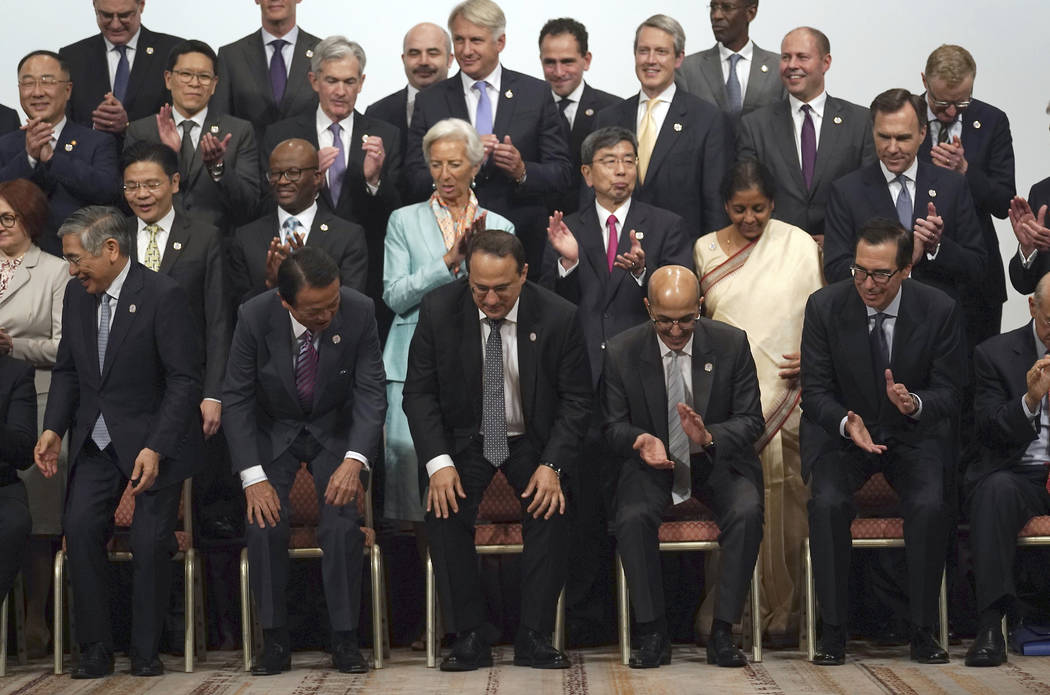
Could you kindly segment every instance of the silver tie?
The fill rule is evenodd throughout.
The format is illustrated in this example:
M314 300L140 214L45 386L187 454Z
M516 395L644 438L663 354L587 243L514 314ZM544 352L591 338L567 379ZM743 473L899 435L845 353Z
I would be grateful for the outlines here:
M98 331L97 344L100 376L103 370L110 329L110 319L111 315L110 296L105 293L100 297L100 317ZM92 431L92 439L101 451L112 441L101 411Z
M502 340L500 330L503 319L487 319L490 327L490 332L485 345L485 359L483 371L483 417L482 424L483 446L483 455L492 465L498 468L509 458L509 449L505 409L505 399Z
M668 432L669 458L674 461L672 497L674 504L678 504L688 499L691 495L691 486L689 441L682 427L676 404L686 402L684 382L679 361L680 353L672 350L670 370L668 381Z

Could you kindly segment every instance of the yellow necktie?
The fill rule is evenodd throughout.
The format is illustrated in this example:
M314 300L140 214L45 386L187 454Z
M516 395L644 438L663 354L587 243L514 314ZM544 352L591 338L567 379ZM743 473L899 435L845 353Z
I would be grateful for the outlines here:
M161 258L157 242L157 235L161 228L156 224L151 224L146 226L145 230L150 234L150 238L146 248L144 259L144 265L151 270L155 272L159 271Z
M655 98L647 100L646 112L642 120L641 128L638 133L638 164L637 168L639 184L644 182L650 158L652 154L657 136L656 127L653 115L655 107L659 100Z

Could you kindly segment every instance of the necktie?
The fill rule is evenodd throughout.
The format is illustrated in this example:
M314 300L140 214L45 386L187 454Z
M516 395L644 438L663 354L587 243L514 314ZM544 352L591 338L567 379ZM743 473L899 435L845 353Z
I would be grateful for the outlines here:
M162 229L156 224L150 224L145 227L145 231L149 233L149 240L145 252L143 265L155 272L159 271L161 261L161 257L157 241L157 235Z
M196 123L190 119L184 119L180 125L182 132L180 154L180 176L185 186L188 185L187 178L195 153L195 149L192 137L192 133Z
M275 39L268 44L273 47L274 51L269 64L269 74L274 101L277 105L282 101L286 86L287 80L287 67L283 55L283 47L289 43L282 39Z
M914 224L912 219L913 211L913 202L907 186L908 179L904 174L900 174L896 177L896 181L900 183L901 189L896 200L896 209L899 221L905 230L912 231Z
M618 238L617 226L618 221L615 215L610 215L607 220L608 235L607 256L608 269L610 273L613 271L615 260L617 254Z
M475 116L475 129L480 136L493 133L493 117L492 106L487 91L488 83L485 81L479 81L474 83L473 88L478 91L479 96L479 100Z
M313 344L313 332L307 329L299 338L299 342L295 369L296 387L299 403L305 412L311 412L318 367L318 353Z
M119 55L117 67L114 77L112 93L120 102L124 103L128 85L130 73L130 66L127 57L127 45L115 45L114 50L118 51Z
M816 148L815 126L811 114L811 106L804 103L801 107L804 114L804 118L801 131L801 138L802 172L807 188L811 188L815 168Z
M644 182L645 177L657 136L655 123L653 115L656 105L659 101L656 97L647 101L646 112L643 118L638 134L638 154L637 169L639 182Z
M103 369L110 330L110 319L111 315L110 296L104 293L100 298L100 314L97 338L98 359L100 375ZM100 450L104 449L112 441L101 411L92 431L92 439Z
M486 319L491 329L485 345L485 358L483 372L483 417L482 421L483 455L492 465L498 468L509 456L509 448L506 422L502 340L500 330L503 319Z
M566 113L567 108L574 102L570 99L568 97L564 97L558 101L558 107L562 116L565 120L571 131L572 125Z
M874 316L874 326L869 334L873 363L873 369L878 392L885 379L885 371L890 365L889 347L884 330L884 322L888 315L879 311Z
M938 144L943 144L948 142L950 137L950 130L954 122L947 124L938 121L939 125L938 140Z
M296 217L290 217L282 224L282 244L289 243L290 236L297 234L299 229L303 227Z
M680 352L672 351L668 379L668 399L667 403L668 423L668 441L669 457L674 461L672 497L674 504L681 503L691 496L691 487L689 442L681 424L677 409L677 404L686 402L684 382L679 362Z
M733 53L728 59L730 64L728 78L726 84L727 102L732 113L737 114L742 110L742 105L743 99L741 87L737 74L737 66L742 57L739 53Z
M338 122L334 122L328 127L333 136L333 145L338 151L335 160L329 168L328 175L329 190L332 201L333 207L337 205L341 193L341 189L345 175L346 168L345 151L341 136L342 128Z

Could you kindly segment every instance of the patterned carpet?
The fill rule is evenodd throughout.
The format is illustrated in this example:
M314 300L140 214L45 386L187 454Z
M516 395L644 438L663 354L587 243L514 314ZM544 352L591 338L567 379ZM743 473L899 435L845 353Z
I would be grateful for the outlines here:
M9 662L9 675L0 681L0 693L15 695L136 695L144 693L163 695L349 695L363 693L429 695L442 693L500 695L594 694L639 695L685 695L702 691L728 695L751 693L764 695L833 693L845 695L892 694L924 695L965 693L1004 695L1023 693L1050 695L1050 658L1011 656L1009 664L997 669L968 669L963 664L964 649L954 647L950 665L924 666L908 661L906 647L879 649L852 642L846 666L830 668L813 667L799 652L766 650L764 662L733 671L705 665L702 651L685 645L675 647L672 664L653 671L637 671L621 666L612 648L571 651L575 667L564 671L543 671L513 667L511 647L496 648L494 668L470 673L448 674L424 668L422 654L396 649L384 669L356 677L332 672L328 656L318 652L295 653L291 672L268 678L254 678L240 670L239 652L213 652L193 675L179 672L180 660L165 658L169 673L162 678L142 679L127 675L127 659L118 659L116 675L100 681L77 681L52 675L43 661L21 666Z

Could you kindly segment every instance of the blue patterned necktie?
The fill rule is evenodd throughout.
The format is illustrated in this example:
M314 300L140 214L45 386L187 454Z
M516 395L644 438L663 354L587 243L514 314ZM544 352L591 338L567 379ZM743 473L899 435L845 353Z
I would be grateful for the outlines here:
M475 129L480 136L493 133L493 115L491 102L487 91L488 83L485 81L479 81L474 83L473 88L477 90L479 95L479 100L475 117Z
M283 224L281 238L282 244L286 244L290 243L290 237L297 234L302 225L296 217L289 217Z
M127 55L127 45L114 45L114 50L118 51L119 55L117 67L114 77L112 93L123 104L127 91L130 74L130 67Z
M110 321L111 315L110 296L104 293L100 298L100 315L97 336L98 361L100 376L103 370L110 331ZM92 439L100 450L105 449L112 441L101 411L92 429Z
M502 339L500 329L503 319L486 319L490 327L490 332L485 345L485 358L483 370L483 417L482 421L483 455L492 465L498 468L509 456L509 449L505 409L505 400Z
M741 87L737 74L737 66L742 57L739 53L733 53L728 59L730 64L728 78L726 84L727 97L731 112L735 114L741 112L743 99Z
M682 353L672 350L668 381L668 439L669 457L674 461L672 499L674 504L678 504L688 499L691 495L689 440L682 427L676 404L686 402L684 381L679 360Z

